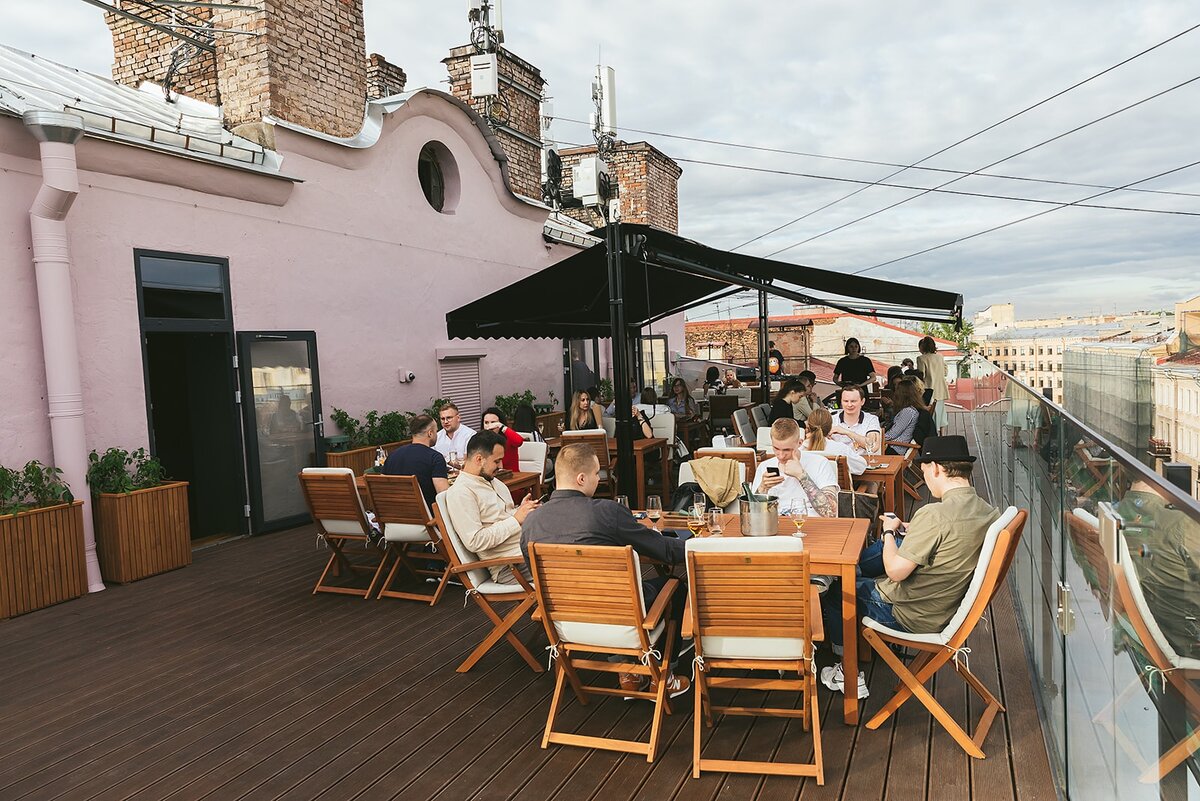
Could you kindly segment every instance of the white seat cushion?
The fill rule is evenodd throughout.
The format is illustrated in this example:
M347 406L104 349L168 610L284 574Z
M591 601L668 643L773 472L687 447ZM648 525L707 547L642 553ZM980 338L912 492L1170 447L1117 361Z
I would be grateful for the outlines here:
M442 517L450 543L462 564L467 566L480 561L478 555L466 547L459 536L448 513L443 513ZM467 571L466 575L469 579L471 586L478 589L487 584L493 583L489 571L485 568L475 568ZM435 502L439 508L445 510L445 499L448 490L437 494ZM492 594L501 590L492 590Z
M430 542L429 530L423 525L388 522L384 527L384 537L387 542Z
M349 520L327 519L322 518L319 522L326 534L367 536L359 520ZM302 470L302 474L317 475L347 475L351 477L351 486L365 519L366 513L356 487L353 483L354 472L351 468L337 467L307 467Z
M707 636L702 639L703 654L704 658L765 659L795 660L805 658L807 652L806 641L801 638L767 637L745 637Z
M493 581L489 579L475 585L475 589L481 594L486 595L491 595L518 592L524 592L524 588L518 583L509 584Z
M757 428L756 439L756 446L758 451L763 452L768 452L772 451L771 436L770 437L771 428L768 426Z
M560 641L576 645L609 648L622 648L639 649L641 646L636 627L631 626L555 620L555 629L559 637ZM652 645L661 635L665 626L665 619L653 629L648 637Z
M1166 657L1171 667L1187 670L1200 670L1200 660L1179 655L1165 635L1148 605L1140 584L1140 579L1124 536L1118 536L1119 543L1121 566L1136 608L1136 613L1140 615L1157 647ZM1126 614L1132 614L1134 610L1129 610Z

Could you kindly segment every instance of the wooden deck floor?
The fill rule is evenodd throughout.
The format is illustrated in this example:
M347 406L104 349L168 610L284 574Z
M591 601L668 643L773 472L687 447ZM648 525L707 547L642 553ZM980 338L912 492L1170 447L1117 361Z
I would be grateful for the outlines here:
M307 528L199 550L191 567L0 623L0 799L392 799L849 799L1051 801L1056 798L1011 603L1006 595L993 606L990 626L972 639L971 667L1009 707L986 741L987 760L971 761L915 702L878 732L840 723L840 699L821 688L827 782L714 774L691 780L690 695L665 726L663 753L653 766L638 758L575 748L539 748L551 684L550 674L533 675L509 649L497 649L465 676L453 669L485 631L481 615L452 591L433 609L402 601L372 601L309 593L324 557ZM811 738L789 722L733 718L722 723L705 745L706 756L811 752ZM647 724L646 705L612 699L582 708L572 701L563 718L588 733L641 731ZM971 714L964 685L951 674L935 684L935 694L955 715ZM890 695L893 678L877 661L867 666L871 693L864 720ZM521 634L541 651L540 632L528 623Z

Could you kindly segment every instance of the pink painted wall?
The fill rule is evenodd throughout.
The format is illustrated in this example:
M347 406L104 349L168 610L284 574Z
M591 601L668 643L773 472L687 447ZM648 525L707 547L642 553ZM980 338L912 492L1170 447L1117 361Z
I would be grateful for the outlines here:
M445 312L566 257L573 249L547 245L540 234L546 213L508 194L485 138L461 109L434 95L419 95L385 120L382 138L370 148L355 150L277 129L284 173L304 180L292 189L276 180L88 138L78 145L81 191L69 217L88 447L139 447L148 441L133 259L134 247L229 258L235 329L316 330L325 416L335 405L357 415L369 408L419 410L437 393L435 348L477 348L487 353L481 364L484 406L497 394L530 388L543 400L551 388L561 395L561 356L558 341L451 341L445 336ZM0 228L6 245L0 253L0 361L6 377L0 385L0 464L19 465L32 458L50 461L44 378L27 214L41 177L33 141L18 120L0 116ZM455 158L461 186L454 214L438 214L427 204L417 179L417 153L430 140L440 141ZM397 367L417 373L412 384L397 383Z

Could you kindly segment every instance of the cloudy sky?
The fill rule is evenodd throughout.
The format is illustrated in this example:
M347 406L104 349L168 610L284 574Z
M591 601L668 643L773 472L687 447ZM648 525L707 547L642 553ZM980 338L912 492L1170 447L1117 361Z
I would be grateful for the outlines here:
M681 233L708 244L849 273L869 268L872 276L962 292L969 313L995 302L1015 301L1019 317L1165 307L1200 292L1200 165L1139 184L1135 188L1083 199L1200 161L1200 30L1191 32L923 163L940 171L910 169L887 180L908 187L935 187L973 170L1006 177L969 176L944 188L961 192L1191 213L1196 216L1057 206L875 186L840 200L862 186L812 176L879 182L898 168L836 159L912 164L1200 23L1196 0L1009 0L1003 4L946 0L742 2L613 0L606 2L505 0L506 46L541 69L555 104L554 138L566 142L590 141L585 121L590 109L589 81L598 56L618 73L618 125L659 134L623 133L626 140L647 140L683 163L680 196ZM464 1L366 0L367 46L407 70L410 87L442 85L446 50L469 40ZM79 0L1 0L0 42L106 75L112 50L100 10ZM1048 210L1044 215L918 255L907 256ZM1086 124L1086 128L1012 158L1008 157ZM668 138L665 134L737 144L733 147ZM1162 95L1094 124L1088 124L1158 93ZM1096 188L1011 179L1085 183Z

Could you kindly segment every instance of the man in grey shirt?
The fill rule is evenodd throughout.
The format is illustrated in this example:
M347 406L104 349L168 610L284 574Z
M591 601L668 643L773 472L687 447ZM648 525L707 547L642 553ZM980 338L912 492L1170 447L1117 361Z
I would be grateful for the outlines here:
M522 525L521 550L528 565L528 546L530 542L596 545L621 547L630 544L639 556L671 565L682 564L685 559L685 544L683 539L665 536L639 523L627 508L611 500L592 498L599 482L599 461L588 444L574 444L562 447L555 461L556 487L550 500L529 513ZM660 577L643 581L643 595L647 607L651 606L667 579ZM682 586L673 596L671 615L680 631L687 592ZM688 677L674 675L668 690L672 698L690 689ZM641 690L643 677L632 674L620 674L622 689ZM678 637L665 657L670 664L676 660Z

